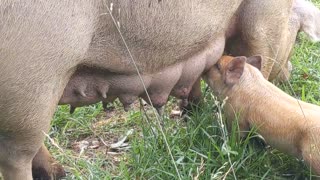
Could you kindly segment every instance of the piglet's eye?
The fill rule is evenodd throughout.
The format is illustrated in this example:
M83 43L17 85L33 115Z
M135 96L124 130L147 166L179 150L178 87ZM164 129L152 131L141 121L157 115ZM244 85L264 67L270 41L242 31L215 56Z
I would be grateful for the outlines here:
M216 63L215 66L219 71L221 68L220 64Z

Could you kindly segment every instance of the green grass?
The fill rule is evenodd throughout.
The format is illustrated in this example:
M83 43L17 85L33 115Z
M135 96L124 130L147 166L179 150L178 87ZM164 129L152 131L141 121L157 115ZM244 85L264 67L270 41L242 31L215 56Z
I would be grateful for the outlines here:
M282 87L285 91L292 95L305 101L320 105L320 100L319 102L320 96L319 92L320 90L320 72L319 74L320 68L320 54L319 43L312 43L306 40L305 36L301 35L300 41L296 46L294 56L293 54L292 60L294 68L291 79L290 83L292 87L289 86L289 84L284 84Z
M139 109L139 103L130 112L124 112L120 104L115 103L115 113L112 118L107 119L100 103L88 107L78 108L74 114L70 115L68 106L60 106L57 111L52 122L52 128L49 134L51 141L47 139L46 144L57 160L63 164L68 172L67 179L180 179L236 179L292 179L311 178L309 169L300 161L269 147L265 147L253 131L246 139L238 140L236 136L237 128L228 134L225 129L223 113L221 113L221 105L208 91L204 95L204 100L185 121L181 119L172 119L168 117L171 109L175 108L176 100L172 99L166 107L165 116L161 118L163 129L159 124L151 108L146 106L146 112ZM319 56L320 45L309 42L302 34L295 48L292 60L294 68L290 82L280 87L290 94L305 101L320 105L320 61ZM128 136L128 142L131 147L128 151L121 151L116 155L109 154L111 144L115 142L125 135L130 129L134 129L134 133ZM100 146L96 149L86 149L80 154L76 144L83 140L89 142L96 140L100 141ZM203 83L203 89L207 86ZM58 145L53 145L53 141Z

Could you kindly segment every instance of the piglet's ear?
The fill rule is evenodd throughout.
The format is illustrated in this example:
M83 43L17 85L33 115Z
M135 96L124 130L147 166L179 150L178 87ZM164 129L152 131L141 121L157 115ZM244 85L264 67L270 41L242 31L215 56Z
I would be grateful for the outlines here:
M228 63L225 74L225 83L228 85L233 85L239 82L240 79L243 73L246 60L246 57L242 56L238 57L236 57L231 61Z
M252 57L248 57L246 62L251 65L255 67L261 71L262 63L262 57L260 56L250 56Z

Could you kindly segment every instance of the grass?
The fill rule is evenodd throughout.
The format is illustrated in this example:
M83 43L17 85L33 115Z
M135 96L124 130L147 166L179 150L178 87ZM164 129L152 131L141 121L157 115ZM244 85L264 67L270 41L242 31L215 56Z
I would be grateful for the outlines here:
M228 134L224 125L224 117L221 111L221 104L208 91L204 95L204 99L198 108L194 109L192 114L184 120L179 118L172 119L168 116L177 103L175 99L171 99L165 109L165 115L161 118L163 129L158 124L151 108L146 106L146 112L141 110L138 102L133 109L125 113L118 102L114 103L115 108L111 117L107 117L100 103L94 105L77 109L73 115L69 114L69 106L59 106L52 122L52 128L49 134L51 138L46 140L46 144L57 160L63 164L68 173L67 179L206 179L311 179L310 171L303 163L270 147L265 147L253 131L246 139L238 140L236 136L237 128ZM309 42L304 35L300 35L292 60L294 68L290 82L291 86L284 84L280 87L290 94L305 101L320 105L320 61L319 56L320 45ZM126 138L130 147L129 151L115 148L111 148L111 144L116 142L133 128L133 133ZM99 147L89 147L95 140L100 143ZM171 150L172 158L167 148ZM207 86L203 84L203 89Z

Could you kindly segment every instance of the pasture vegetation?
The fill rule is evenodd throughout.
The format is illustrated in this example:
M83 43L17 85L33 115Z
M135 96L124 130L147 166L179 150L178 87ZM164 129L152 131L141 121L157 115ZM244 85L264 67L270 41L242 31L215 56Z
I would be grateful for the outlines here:
M176 109L176 100L172 98L165 108L164 116L160 117L162 126L157 119L152 108L148 106L142 106L138 103L128 112L124 112L120 103L114 102L115 111L104 113L101 103L94 105L77 109L73 115L69 114L69 106L59 106L52 122L52 127L47 139L46 143L52 153L64 166L68 172L67 179L180 179L228 179L308 179L314 177L310 174L310 170L300 161L263 144L253 130L247 138L240 141L235 136L238 131L235 127L231 133L227 133L224 124L224 118L221 106L222 102L218 102L211 93L210 90L205 92L206 84L202 84L204 95L203 102L185 119L169 117L172 109ZM320 105L320 44L308 41L304 35L300 35L297 42L292 60L294 68L290 82L279 86L288 93L305 101ZM130 149L110 148L111 144L117 142L133 128L133 133L127 139ZM98 147L92 147L93 141L99 141Z

